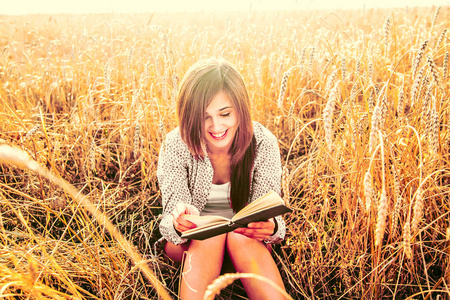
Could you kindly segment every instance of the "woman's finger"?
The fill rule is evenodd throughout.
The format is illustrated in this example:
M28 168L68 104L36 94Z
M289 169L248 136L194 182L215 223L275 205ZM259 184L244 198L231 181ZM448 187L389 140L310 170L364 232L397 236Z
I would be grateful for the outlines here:
M272 230L262 229L261 229L239 228L233 231L236 233L242 234L250 238L261 240L265 239L270 237L270 236L273 232Z
M196 227L197 226L193 223L187 220L182 216L185 214L181 214L176 220L176 223L177 221L179 227L185 230L191 229Z

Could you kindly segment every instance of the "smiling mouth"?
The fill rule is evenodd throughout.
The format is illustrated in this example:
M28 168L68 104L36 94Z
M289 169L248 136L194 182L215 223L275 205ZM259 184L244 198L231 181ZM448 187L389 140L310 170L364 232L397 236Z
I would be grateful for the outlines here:
M220 133L216 134L210 132L210 134L213 138L217 140L222 139L226 136L228 130L226 130Z

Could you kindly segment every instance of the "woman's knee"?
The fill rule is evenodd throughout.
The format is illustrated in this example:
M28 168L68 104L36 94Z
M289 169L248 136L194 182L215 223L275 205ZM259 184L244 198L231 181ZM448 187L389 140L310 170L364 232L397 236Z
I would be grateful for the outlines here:
M168 257L174 261L179 262L181 262L183 257L184 252L188 250L189 246L189 242L183 244L177 245L174 244L168 241L164 246L164 251Z
M220 235L204 240L191 240L189 246L188 251L205 251L209 252L214 251L224 251L225 247L225 242L226 236L224 235Z
M240 253L251 253L255 250L268 249L270 253L270 251L266 244L262 242L255 239L249 238L241 234L230 232L227 236L227 241L226 243L227 249L231 257L234 251L238 251Z

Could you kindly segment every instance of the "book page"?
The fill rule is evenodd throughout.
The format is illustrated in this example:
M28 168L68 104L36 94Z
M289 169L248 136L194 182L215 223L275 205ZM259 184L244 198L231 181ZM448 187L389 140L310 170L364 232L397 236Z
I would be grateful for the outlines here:
M221 226L228 223L229 221L230 220L224 221L225 220L221 220L219 221L214 221L210 223L205 224L192 229L187 230L182 232L182 238L184 234L185 235L189 234L193 232L197 232L201 231L205 229L210 229L216 226Z
M189 215L186 214L182 216L187 220L197 225L197 227L201 227L210 224L215 223L213 224L220 223L226 223L230 221L230 220L224 217L218 216L207 216Z
M261 197L249 204L233 216L232 220L236 220L243 217L264 209L265 209L282 204L283 205L284 205L284 201L283 200L276 192L272 191Z

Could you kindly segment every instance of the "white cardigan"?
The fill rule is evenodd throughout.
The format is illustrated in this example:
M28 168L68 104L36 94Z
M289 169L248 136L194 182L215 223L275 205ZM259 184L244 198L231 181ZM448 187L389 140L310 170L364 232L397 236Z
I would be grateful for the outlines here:
M163 214L160 224L160 231L164 239L175 244L180 244L187 241L178 235L173 225L172 212L177 204L181 202L195 206L201 212L207 201L213 177L213 168L207 155L203 160L196 160L189 151L187 145L182 141L178 127L168 134L160 150L157 172L157 176L162 197ZM253 129L256 142L256 155L251 175L250 203L272 190L280 194L281 178L281 165L280 154L277 139L269 130L259 123L253 121ZM284 221L281 216L275 218L278 229L268 240L269 243L280 243L284 238L286 230Z

